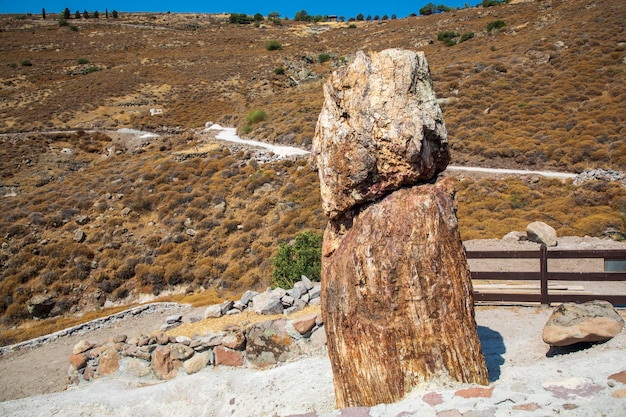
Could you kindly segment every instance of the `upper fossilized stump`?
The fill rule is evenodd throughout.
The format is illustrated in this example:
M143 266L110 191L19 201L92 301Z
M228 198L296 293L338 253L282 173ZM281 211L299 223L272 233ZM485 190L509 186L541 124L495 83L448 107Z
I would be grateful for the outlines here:
M333 73L324 87L325 101L318 120L313 145L313 151L319 171L323 207L329 218L336 218L347 211L368 201L376 200L403 186L413 185L427 181L445 169L450 159L446 130L441 110L436 100L427 63L423 53L397 49L390 49L375 53L358 52L352 64Z

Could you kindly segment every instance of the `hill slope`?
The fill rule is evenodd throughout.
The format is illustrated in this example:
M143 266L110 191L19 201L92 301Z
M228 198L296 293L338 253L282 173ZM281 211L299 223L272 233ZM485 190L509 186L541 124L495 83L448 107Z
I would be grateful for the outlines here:
M151 14L122 15L120 19L71 20L77 31L46 21L1 17L0 84L0 152L0 237L0 313L5 327L32 317L26 304L54 302L52 314L77 313L107 304L143 300L141 294L161 294L170 290L184 293L206 289L232 291L268 285L271 267L278 245L306 229L321 231L326 221L320 209L317 177L306 160L274 161L253 151L216 143L200 129L208 120L239 127L240 135L309 148L322 102L322 82L330 71L349 62L356 50L396 47L424 50L433 74L437 95L441 98L455 164L576 171L596 167L626 170L626 143L623 139L626 116L624 2L528 2L485 9L468 9L432 16L349 24L264 23L260 27L229 24L226 16ZM537 178L459 178L459 216L463 239L497 237L537 219L549 222L563 235L626 233L626 193L620 184L595 181L576 187L567 182ZM464 42L448 47L437 37L444 32L467 34ZM139 128L156 132L158 136L118 132L118 128ZM245 119L254 110L265 110L265 120ZM283 49L267 51L268 41L278 40ZM67 130L76 132L22 134L18 132ZM487 32L490 23L501 20L504 27ZM151 115L150 109L162 109L162 114Z

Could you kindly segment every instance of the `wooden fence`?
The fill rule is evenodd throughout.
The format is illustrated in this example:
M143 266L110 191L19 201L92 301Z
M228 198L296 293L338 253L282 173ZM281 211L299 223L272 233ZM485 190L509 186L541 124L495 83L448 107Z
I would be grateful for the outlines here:
M474 301L479 302L483 301L500 302L535 302L548 305L553 302L583 302L597 299L609 301L614 305L626 306L626 291L621 294L592 294L588 293L578 294L549 294L548 281L584 281L589 282L612 281L626 281L626 272L549 272L548 267L548 260L555 259L582 259L602 258L606 260L626 260L626 250L548 250L545 245L541 245L539 251L509 251L467 251L467 259L536 259L539 263L539 272L507 272L471 271L472 280L521 281L540 281L539 291L513 292L506 292L506 287L496 292L474 290Z

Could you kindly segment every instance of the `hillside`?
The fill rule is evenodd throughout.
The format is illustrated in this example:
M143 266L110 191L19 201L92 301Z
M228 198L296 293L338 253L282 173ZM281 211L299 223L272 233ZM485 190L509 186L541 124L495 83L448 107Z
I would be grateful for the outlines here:
M520 3L489 8L466 9L438 15L367 22L310 24L288 21L256 25L233 25L226 16L166 14L121 14L119 19L69 20L72 27L61 27L51 18L0 16L0 129L1 135L0 200L0 312L4 329L31 318L26 304L53 302L52 315L75 314L114 303L137 302L172 291L185 294L207 289L223 292L267 287L277 246L304 230L321 231L326 221L320 207L317 177L306 159L267 162L257 152L215 142L201 129L207 121L238 127L241 136L309 148L322 102L322 82L332 70L347 63L357 50L396 47L423 50L429 62L446 121L454 164L574 171L597 167L625 171L626 65L625 3L575 0ZM463 239L500 237L535 220L547 221L562 235L623 235L626 231L626 191L616 182L592 181L576 187L569 182L539 178L476 178L459 176L459 216ZM454 39L466 41L449 47L437 37L445 32L459 33ZM120 132L121 127L155 132L152 137ZM283 48L270 51L265 46L274 39ZM497 21L505 22L503 28L486 31Z

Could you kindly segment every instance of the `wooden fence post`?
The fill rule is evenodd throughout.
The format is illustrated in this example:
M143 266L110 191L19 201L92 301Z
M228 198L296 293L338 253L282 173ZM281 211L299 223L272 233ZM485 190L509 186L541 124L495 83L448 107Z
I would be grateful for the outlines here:
M541 301L541 305L549 307L550 305L548 290L548 269L547 246L543 243L540 248L540 275Z

